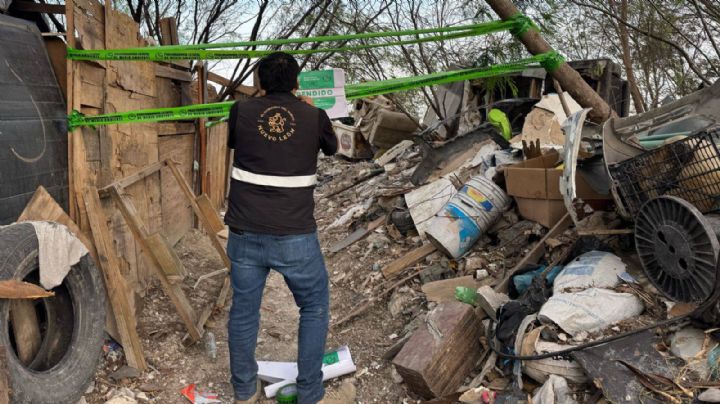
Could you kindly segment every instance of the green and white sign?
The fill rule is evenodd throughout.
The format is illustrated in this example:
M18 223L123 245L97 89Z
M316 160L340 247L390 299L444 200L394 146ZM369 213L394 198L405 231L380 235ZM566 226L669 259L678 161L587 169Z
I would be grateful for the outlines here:
M347 106L347 102L345 94L345 74L343 69L332 68L332 69L305 72L301 72L299 76L299 88L296 94L307 96L312 98L316 107L325 110L328 115L331 119L344 117L348 117Z

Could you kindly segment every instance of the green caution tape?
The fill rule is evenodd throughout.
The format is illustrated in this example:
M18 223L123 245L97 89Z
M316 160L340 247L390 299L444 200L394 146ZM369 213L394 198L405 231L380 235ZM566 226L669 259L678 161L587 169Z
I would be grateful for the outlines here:
M147 122L153 122L177 120L184 120L211 117L223 117L228 115L233 101L219 103L203 104L181 107L150 109L132 111L109 114L88 116L74 110L69 117L69 128L72 129L82 126L93 126L117 124Z
M471 68L447 72L441 72L425 75L348 85L345 88L346 98L350 100L414 89L426 86L444 84L459 81L479 79L505 75L520 72L531 65L538 64L545 66L547 59L551 59L551 65L563 60L559 54L551 52L534 56L514 62L486 67ZM69 126L71 130L81 126L92 126L144 122L150 122L192 119L214 117L227 117L234 101L204 104L170 108L148 109L101 115L88 116L75 111L69 116Z
M552 72L556 70L565 62L565 58L559 53L555 51L551 51L544 54L545 56L542 61L540 61L541 66L548 72Z
M117 50L80 50L68 48L67 59L88 61L99 60L144 61L191 60L214 60L248 58L259 58L277 51L273 50L242 50L190 49L165 49L162 47L127 49ZM415 39L382 43L331 48L284 50L283 52L295 55L303 55L334 52L351 52L375 48L441 41L479 35L473 31L463 31L457 33L443 34Z
M312 49L283 50L285 52L297 55L303 55L319 53L356 51L381 47L417 44L427 42L434 42L481 35L508 30L514 31L523 30L528 24L529 19L521 14L506 21L493 21L485 23L450 27L368 33L300 38L189 45L174 45L138 48L87 50L68 48L67 58L74 60L112 60L135 61L190 60L206 60L252 58L262 57L276 51L275 50L219 49L223 48L297 44L316 42L348 41L381 38L394 38L412 36L414 38L380 43Z
M513 22L513 25L510 29L511 34L517 38L521 37L521 36L531 29L538 29L533 20L521 13L517 13L506 20L506 21Z
M276 399L277 403L284 404L293 404L297 403L297 388L296 384L289 384L282 387L277 391L276 395Z

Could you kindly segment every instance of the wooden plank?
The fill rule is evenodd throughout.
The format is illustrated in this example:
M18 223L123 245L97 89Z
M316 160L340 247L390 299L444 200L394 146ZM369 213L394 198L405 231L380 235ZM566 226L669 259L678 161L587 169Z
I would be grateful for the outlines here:
M207 131L206 123L207 121L204 117L197 120L199 144L199 171L201 174L198 182L200 194L205 194L207 191ZM198 96L200 104L207 104L207 62L200 62L196 67L198 86Z
M218 210L224 206L228 172L226 155L228 151L227 144L227 134L228 128L227 123L222 123L207 129L207 165L205 174L206 182L206 193L213 205Z
M14 338L16 342L16 347L17 356L21 363L26 365L30 364L37 354L40 348L42 341L37 315L34 304L31 300L12 300L10 307L10 316Z
M73 162L74 150L73 135L73 131L68 130L68 199L69 215L71 219L75 220L77 215L76 206L74 176L74 160ZM67 90L66 94L67 102L67 110L68 116L72 114L74 108L76 107L74 93L75 87L74 60L66 59L66 80ZM74 15L75 11L74 0L66 0L65 6L66 24L66 32L72 33L66 37L68 47L77 48L74 32L76 31Z
M98 190L99 196L104 197L110 195L112 188L117 187L124 188L129 186L155 173L160 170L165 163L164 161L157 161L140 170L133 174L102 188Z
M530 251L517 263L513 269L508 272L500 283L495 288L496 292L508 293L509 282L511 278L529 264L535 264L544 256L546 249L546 241L562 233L573 224L572 220L569 214L566 214L560 219Z
M249 97L253 97L257 95L258 91L255 87L240 84L235 88L235 92L240 93ZM226 87L229 87L232 83L230 80L217 74L212 72L208 72L208 80Z
M427 243L411 251L382 268L382 272L385 278L392 278L408 267L417 263L432 253L436 251L436 247L429 243Z
M480 286L479 282L475 280L473 276L466 276L462 277L441 280L427 283L421 287L423 293L425 293L427 301L441 302L452 301L456 300L455 295L455 290L458 286L476 289Z
M65 14L65 4L53 4L37 3L32 1L22 0L14 0L11 4L10 11L17 12L44 13L53 14Z
M128 365L142 371L147 368L140 339L137 332L137 320L128 300L131 292L121 272L117 256L109 230L107 225L108 221L102 208L97 190L93 185L84 190L84 199L93 236L99 257L98 264L104 275L106 288L116 322L121 345L123 346Z
M0 281L0 299L33 299L49 297L55 295L53 291L48 291L37 285L14 279Z
M62 39L55 37L44 37L43 39L45 43L49 58L55 75L64 97L67 99L68 86L67 77L67 63L66 59L67 51L67 45Z
M98 263L98 258L94 243L90 239L87 234L83 233L62 208L52 197L43 186L39 186L31 199L17 220L17 222L30 221L50 221L59 223L66 226L72 234L76 236L85 245L94 261Z
M154 233L145 239L146 244L151 248L153 254L157 260L160 267L168 278L170 280L174 283L176 283L183 280L185 276L185 269L179 258L166 238L160 233Z
M187 182L182 175L175 163L171 160L167 160L167 165L171 170L186 197L190 202L192 208L196 215L199 219L204 228L209 229L214 228L210 221L197 204L194 193ZM221 257L226 267L231 269L231 264L226 252L219 239L216 233L208 235L213 246Z
M162 214L162 228L171 245L175 245L194 226L192 209L179 186L170 168L165 165L160 172L161 191L160 195ZM184 134L186 135L165 136L159 137L159 159L171 159L176 162L182 173L188 177L192 175L194 134ZM190 124L193 132L195 128L194 124Z
M190 72L173 68L169 66L159 64L155 64L155 75L159 77L169 78L169 79L186 82L192 82L192 75Z
M159 136L180 135L193 134L195 133L195 127L193 123L187 122L159 122L156 124L158 135ZM160 153L160 159L163 160L162 151Z
M621 235L625 235L634 234L634 229L615 229L597 228L595 229L577 229L577 236L598 236Z
M196 341L200 339L202 333L197 327L196 323L197 319L195 313L185 295L180 285L172 284L167 278L146 240L148 234L145 226L140 219L134 205L121 194L121 189L115 186L110 189L110 194L124 217L137 241L141 244L166 294L172 301L192 340Z
M179 44L179 38L177 30L177 23L175 17L168 17L160 19L161 45L175 45Z
M199 208L207 218L208 222L211 227L206 230L215 234L216 234L225 229L225 227L218 213L213 206L213 205L209 198L206 194L202 194L196 198L196 202Z
M9 381L9 376L6 364L8 363L7 358L7 348L4 346L0 346L0 404L10 404L10 399L11 393Z
M367 224L367 226L359 228L345 238L334 243L328 250L332 253L336 253L341 250L368 236L375 229L385 223L387 219L387 215L379 218Z

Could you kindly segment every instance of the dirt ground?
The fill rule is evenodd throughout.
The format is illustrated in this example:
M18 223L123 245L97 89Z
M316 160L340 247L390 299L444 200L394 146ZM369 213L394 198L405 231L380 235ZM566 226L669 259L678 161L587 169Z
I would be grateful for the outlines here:
M229 307L212 317L206 328L216 336L217 359L213 360L207 354L203 341L185 348L181 341L185 331L169 300L156 282L142 301L144 305L139 321L140 335L150 369L135 378L124 378L114 373L124 364L121 351L110 349L105 354L94 382L84 397L89 404L104 403L118 393L134 394L137 402L178 403L188 402L179 393L188 384L195 383L199 388L218 393L223 403L232 403L228 354L227 319ZM355 374L347 377L357 387L357 403L406 403L418 401L410 397L390 363L381 357L405 332L405 327L420 313L427 310L426 303L412 288L419 289L419 284L412 284L397 291L397 295L376 303L368 312L342 327L330 331L327 349L348 345L358 369ZM325 255L331 282L331 324L355 308L381 281L380 265L391 260L397 253L412 248L412 241L392 243L380 231L334 255ZM298 310L282 277L273 271L267 282L261 310L261 324L257 349L257 360L294 361L296 357ZM189 275L182 285L196 310L214 301L222 276L218 276L202 283L194 290L194 284L199 276L222 268L222 263L202 232L195 230L186 235L175 247ZM324 231L357 196L352 189L337 198L326 200L319 198L316 209L321 245L325 252L330 244L347 236L349 231L346 225ZM336 380L326 383L327 390L335 388L341 381ZM388 309L388 300L393 302L394 318ZM347 166L360 171L362 166ZM264 398L263 404L276 401Z

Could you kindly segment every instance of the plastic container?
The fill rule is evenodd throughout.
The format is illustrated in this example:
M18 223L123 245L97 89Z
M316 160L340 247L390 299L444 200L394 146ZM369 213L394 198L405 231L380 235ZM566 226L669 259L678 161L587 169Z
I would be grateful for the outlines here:
M276 398L276 402L279 404L293 404L297 403L297 388L296 384L289 384L280 388L277 393Z
M217 347L214 333L210 332L211 331L206 331L204 336L206 353L209 358L213 361L217 359Z
M428 239L441 251L454 258L459 258L469 250L481 236L502 214L510 204L510 198L502 189L493 182L481 175L474 177L464 185L437 214L433 219L429 228L426 232Z
M477 305L477 289L459 286L455 290L455 296L458 301L475 306Z

